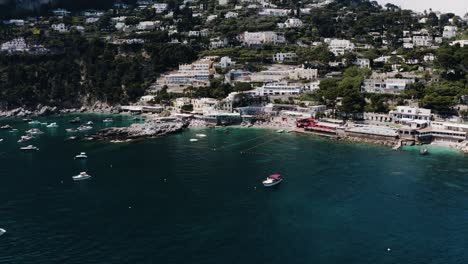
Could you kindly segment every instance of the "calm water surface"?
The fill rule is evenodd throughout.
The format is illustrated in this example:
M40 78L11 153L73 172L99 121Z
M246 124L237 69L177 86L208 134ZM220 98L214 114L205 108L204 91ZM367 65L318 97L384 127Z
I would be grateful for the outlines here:
M57 121L60 127L56 129L39 128L47 133L30 142L41 149L33 153L20 153L18 139L30 125L8 121L20 130L17 134L0 130L0 174L0 227L8 231L0 239L0 263L272 263L468 263L468 158L455 152L431 149L431 155L419 156L417 148L398 152L378 146L348 144L293 134L279 134L269 130L224 128L188 131L180 134L133 144L116 144L92 142L63 142L68 135L64 130L75 125L68 124L69 117L43 119L49 122ZM264 189L260 183L271 173L282 173L286 180L276 188ZM85 170L94 177L89 181L73 182L71 177ZM81 116L84 121L94 120L96 129L106 126L100 121L106 116ZM132 121L130 117L116 117L116 125L127 125ZM73 156L84 151L90 158L85 161L76 161ZM190 143L197 133L203 133L208 136Z

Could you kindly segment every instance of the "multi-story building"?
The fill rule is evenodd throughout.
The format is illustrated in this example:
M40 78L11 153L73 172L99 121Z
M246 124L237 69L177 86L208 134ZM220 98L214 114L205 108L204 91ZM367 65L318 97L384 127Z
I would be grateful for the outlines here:
M389 116L391 117L393 122L399 124L410 124L412 121L417 120L425 121L429 122L432 118L431 110L429 109L413 107L405 106L397 106L396 110L391 111L389 112Z
M325 39L325 43L329 45L328 46L329 50L337 56L344 55L346 51L347 52L350 52L354 50L355 46L351 41L342 39Z
M162 85L175 86L196 86L194 87L207 86L209 82L210 75L214 73L213 66L213 62L207 59L203 59L198 61L191 64L187 64L179 65L179 69L177 72L169 74L163 76L158 80L158 84Z
M443 38L450 39L456 37L457 32L458 28L457 26L445 26L443 32Z
M296 18L289 18L283 23L278 23L278 28L299 28L303 27L303 23L300 19Z
M413 45L417 47L419 46L422 47L428 47L432 46L433 42L433 37L429 35L423 34L415 34L417 35L413 35Z
M459 45L463 48L464 46L468 46L468 40L466 39L464 40L460 40L454 41L449 45L453 46L458 44Z
M6 42L1 45L0 50L3 52L15 53L16 52L25 52L29 51L28 45L26 43L24 39L25 38L17 38L10 41Z
M363 92L373 93L394 94L398 94L402 92L406 89L406 86L416 81L413 79L388 78L387 78L385 79L365 79L363 84L361 88Z
M288 9L270 8L265 8L259 12L259 15L264 16L268 16L281 17L288 16L289 12L289 10Z
M289 52L285 53L277 53L274 55L273 56L273 61L280 62L288 61L292 61L296 59L297 58L297 54L292 52Z
M283 35L281 33L277 33L272 31L256 32L247 32L248 31L245 32L239 36L239 38L244 44L249 46L253 45L272 44L281 44L285 43L285 39Z
M60 23L58 24L54 24L50 27L54 30L62 33L67 32L68 32L68 28L64 23Z
M318 78L318 70L316 69L301 67L297 67L299 68L296 68L289 70L288 78L292 80L314 80Z
M302 85L300 84L291 83L285 82L276 82L272 83L267 83L260 87L255 89L256 95L260 96L291 95L296 95L301 93L304 89Z
M166 3L156 3L154 4L153 4L152 8L154 8L156 13L158 14L162 13L167 10L168 6L168 4Z

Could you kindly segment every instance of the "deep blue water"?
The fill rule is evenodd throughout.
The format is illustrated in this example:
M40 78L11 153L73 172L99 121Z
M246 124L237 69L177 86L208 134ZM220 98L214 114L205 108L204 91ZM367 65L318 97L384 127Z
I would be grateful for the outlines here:
M398 152L383 147L333 142L329 140L293 134L279 134L269 130L228 128L192 130L179 134L133 144L118 144L91 142L63 142L67 135L63 130L69 126L68 117L57 119L60 127L55 130L40 128L47 133L32 141L41 151L22 154L16 141L23 133L13 134L0 130L0 176L0 227L8 231L0 239L0 263L282 263L468 263L468 157L451 151L432 150L430 155L420 157L416 148ZM286 180L276 188L263 188L260 183L268 174L282 173ZM93 179L74 183L70 177L86 169ZM81 151L88 152L89 160L79 162L72 158ZM103 116L84 116L84 120L93 119L100 128ZM115 125L125 125L132 121L123 116ZM207 137L190 143L197 133L205 133ZM15 124L21 132L30 128L28 124Z

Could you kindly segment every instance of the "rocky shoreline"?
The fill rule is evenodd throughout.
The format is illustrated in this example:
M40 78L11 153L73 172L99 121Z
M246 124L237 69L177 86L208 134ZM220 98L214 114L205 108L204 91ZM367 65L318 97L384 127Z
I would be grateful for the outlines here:
M101 141L109 141L117 143L122 142L126 142L141 139L158 137L179 132L180 132L189 126L189 122L178 119L171 121L162 122L156 119L151 120L147 120L144 124L133 124L128 127L114 127L103 129L85 139L87 140L91 139Z
M120 106L112 106L105 103L100 102L96 102L95 104L83 106L79 108L61 108L54 106L47 106L39 105L34 108L21 107L9 110L0 110L0 117L34 117L50 115L57 114L85 113L101 113L114 114L120 112Z

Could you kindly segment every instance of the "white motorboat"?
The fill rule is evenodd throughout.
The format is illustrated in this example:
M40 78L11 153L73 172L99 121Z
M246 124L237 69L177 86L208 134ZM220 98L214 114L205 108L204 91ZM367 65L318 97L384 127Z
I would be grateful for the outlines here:
M70 128L66 129L66 132L73 133L73 132L77 132L77 130L73 128Z
M111 118L107 118L102 121L105 123L112 123L113 121L113 119Z
M12 129L12 127L11 126L7 124L8 125L1 126L0 129L5 129L3 130Z
M34 129L27 130L26 132L32 135L37 135L45 133L40 130L36 128L32 128Z
M282 129L278 130L275 132L279 133L283 133L285 131Z
M197 134L194 136L199 137L205 137L208 135L204 134Z
M21 138L16 142L21 143L32 139L34 137L28 136L21 136Z
M85 131L93 129L91 128L93 127L89 126L82 125L78 127L77 130L80 131Z
M283 180L280 174L275 174L268 176L267 179L262 182L265 187L269 187L274 186L282 182Z
M58 127L57 123L54 122L49 124L48 123L47 128L57 128Z
M0 229L0 236L6 233L7 231L5 229L1 228Z
M8 132L13 133L18 132L18 129L13 129L15 128L12 129Z
M86 180L87 179L91 178L91 176L85 172L81 172L79 175L73 176L72 177L74 181Z
M34 120L27 123L30 125L39 125L41 122Z
M0 139L0 142L3 142L3 139Z
M87 159L87 156L85 152L81 152L80 154L75 156L75 159Z
M29 146L19 148L24 151L36 151L40 149L32 145L27 145Z
M88 125L90 125L88 126L95 124L91 121L89 121L85 124Z
M190 142L197 142L199 140L197 139L192 139L194 138L190 139Z

